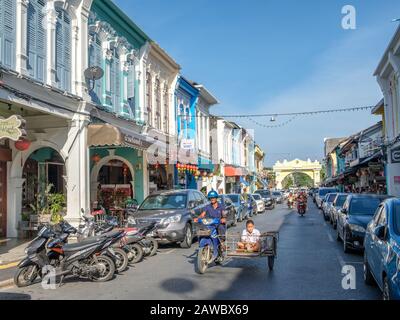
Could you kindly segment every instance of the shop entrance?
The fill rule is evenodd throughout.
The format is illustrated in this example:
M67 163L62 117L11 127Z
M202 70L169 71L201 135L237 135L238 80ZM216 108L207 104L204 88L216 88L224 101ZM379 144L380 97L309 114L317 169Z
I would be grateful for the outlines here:
M22 221L29 221L31 215L45 214L49 211L47 206L50 197L59 196L60 201L66 203L65 171L65 166L64 161L57 151L48 147L41 148L33 152L26 161L23 170L23 174L22 176L24 180L22 196Z
M3 161L0 161L0 238L5 237L6 237L7 221L7 200L6 202L7 196L7 162Z
M133 176L128 166L123 161L116 159L109 161L101 167L98 176L98 196L97 194L98 203L107 209L120 208L125 207L125 204L128 199L133 197Z

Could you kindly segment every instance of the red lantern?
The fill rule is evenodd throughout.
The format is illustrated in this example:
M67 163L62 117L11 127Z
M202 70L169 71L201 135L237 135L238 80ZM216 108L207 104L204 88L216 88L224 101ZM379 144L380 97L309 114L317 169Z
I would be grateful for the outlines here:
M93 155L92 159L94 163L98 163L101 159L100 155L96 154L94 155Z
M28 149L29 149L30 145L31 145L31 141L30 141L26 139L22 139L15 142L15 148L20 151L24 151Z

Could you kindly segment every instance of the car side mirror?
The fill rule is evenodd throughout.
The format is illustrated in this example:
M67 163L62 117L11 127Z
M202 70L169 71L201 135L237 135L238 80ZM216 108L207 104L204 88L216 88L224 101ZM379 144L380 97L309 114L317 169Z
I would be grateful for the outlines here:
M377 238L381 240L384 240L385 234L385 226L381 225L379 226L378 226L374 229L374 233Z

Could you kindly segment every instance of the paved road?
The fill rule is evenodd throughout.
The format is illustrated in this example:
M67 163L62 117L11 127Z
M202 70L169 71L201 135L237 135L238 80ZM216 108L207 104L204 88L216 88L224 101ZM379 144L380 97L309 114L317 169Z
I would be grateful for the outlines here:
M24 289L12 288L0 291L0 299L18 298L49 299L158 299L166 300L173 299L380 299L380 292L375 288L364 285L362 277L362 254L343 254L341 244L336 241L334 230L323 221L322 216L311 202L310 209L304 218L282 206L256 217L256 227L261 230L280 230L277 258L274 271L269 272L266 265L266 259L238 260L228 260L224 266L212 267L203 275L199 275L194 272L194 264L197 244L190 249L182 249L176 246L164 246L157 255L136 265L107 283L95 283L69 278L65 285L55 290L43 290L39 284ZM356 270L356 290L346 290L342 288L342 269L343 265L353 265ZM232 230L243 230L244 223Z

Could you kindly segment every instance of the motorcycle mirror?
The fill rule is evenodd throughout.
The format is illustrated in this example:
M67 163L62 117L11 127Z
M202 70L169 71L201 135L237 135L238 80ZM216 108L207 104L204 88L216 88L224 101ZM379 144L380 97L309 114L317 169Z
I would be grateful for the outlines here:
M82 207L81 209L81 213L84 213L84 209Z

